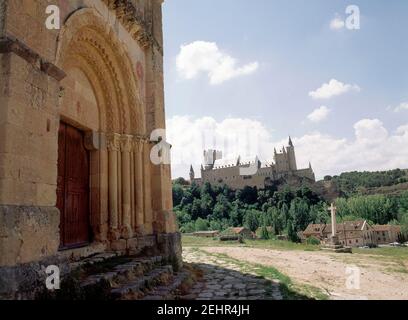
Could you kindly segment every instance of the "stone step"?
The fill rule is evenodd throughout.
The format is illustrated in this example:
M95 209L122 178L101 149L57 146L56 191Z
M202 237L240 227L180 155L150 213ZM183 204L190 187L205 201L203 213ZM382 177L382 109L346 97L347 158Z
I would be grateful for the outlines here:
M97 254L81 260L79 261L71 262L70 265L70 270L74 270L81 267L92 265L94 265L98 263L102 263L108 260L113 259L119 256L120 256L120 254L115 252L107 252L103 253Z
M143 275L153 270L162 263L162 256L157 256L155 257L134 258L129 262L124 263L115 266L110 270L106 272L91 275L80 282L80 288L86 292L91 292L98 290L114 288L133 280L143 277ZM102 263L105 261L99 261Z
M151 291L155 288L160 286L164 286L173 281L173 269L171 265L166 265L164 266L155 268L146 274L137 278L137 279L128 282L114 288L110 292L111 298L115 300L131 300L140 299L144 297L147 292Z
M174 274L173 280L170 284L166 285L161 285L156 287L152 290L148 292L148 294L141 300L170 300L174 299L178 294L178 290L186 279L190 277L190 273L187 271L182 271Z

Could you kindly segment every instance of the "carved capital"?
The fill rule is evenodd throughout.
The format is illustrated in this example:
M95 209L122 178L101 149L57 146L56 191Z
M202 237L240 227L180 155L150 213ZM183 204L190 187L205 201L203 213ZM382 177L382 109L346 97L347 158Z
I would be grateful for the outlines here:
M133 146L133 142L132 144L133 137L129 135L122 135L120 139L120 143L122 152L132 152Z
M139 138L138 137L134 137L133 140L133 151L137 153L140 153L142 149L141 147L141 143Z
M119 151L120 149L120 135L118 134L108 134L106 135L107 147L109 151Z

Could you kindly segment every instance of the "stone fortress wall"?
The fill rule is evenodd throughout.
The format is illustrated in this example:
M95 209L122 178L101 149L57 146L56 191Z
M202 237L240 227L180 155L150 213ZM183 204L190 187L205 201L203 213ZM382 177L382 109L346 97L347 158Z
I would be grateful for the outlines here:
M315 182L315 176L312 167L301 169L297 168L295 149L292 140L289 138L288 146L283 148L280 154L274 149L274 163L270 164L264 164L256 157L254 160L244 161L239 157L233 161L223 161L222 156L222 152L213 150L204 151L204 164L201 168L201 178L196 178L193 167L190 168L190 181L200 185L209 182L210 184L219 186L226 185L233 189L242 189L247 186L254 187L261 189L276 182L285 182L291 185L297 185L304 181L311 183Z

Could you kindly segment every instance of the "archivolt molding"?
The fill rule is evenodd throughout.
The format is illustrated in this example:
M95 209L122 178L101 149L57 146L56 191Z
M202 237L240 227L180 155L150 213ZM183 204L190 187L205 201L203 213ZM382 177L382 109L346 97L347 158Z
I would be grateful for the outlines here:
M134 70L135 70L125 50L125 46L119 42L114 32L93 9L80 9L69 18L60 34L59 39L60 40L56 58L57 64L63 67L68 56L73 60L77 56L82 56L91 66L105 90L105 97L108 101L106 106L107 118L107 126L109 131L116 130L120 133L137 134L145 134L146 130L145 119L145 113L139 91L138 84ZM110 123L115 117L116 112L119 122L119 128L116 128Z
M113 132L118 132L121 126L118 113L122 111L118 108L115 113L115 105L117 105L115 90L112 82L108 81L105 78L107 71L103 69L101 63L97 61L97 56L88 54L91 48L84 48L81 46L77 46L75 53L70 54L67 58L66 67L75 67L83 71L87 75L88 79L94 88L94 90L97 100L100 116L99 114L100 122L100 128L102 131Z
M108 7L111 10L115 11L116 16L121 23L124 27L135 40L139 43L142 48L147 48L153 46L158 49L163 55L163 50L162 46L158 43L152 34L151 30L152 28L152 21L146 21L140 12L130 0L102 0Z

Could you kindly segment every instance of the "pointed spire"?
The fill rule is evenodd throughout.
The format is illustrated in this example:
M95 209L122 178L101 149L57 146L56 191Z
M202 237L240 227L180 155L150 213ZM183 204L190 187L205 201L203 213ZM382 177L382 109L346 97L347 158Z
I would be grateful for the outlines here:
M309 163L309 169L312 169L312 166L310 160Z
M239 166L241 165L241 156L239 155L237 159L236 165Z
M276 155L277 154L276 147L274 149L274 154Z
M293 147L293 143L291 138L289 135L289 146L292 147Z
M284 146L283 147L282 149L283 153L286 153L286 150Z

